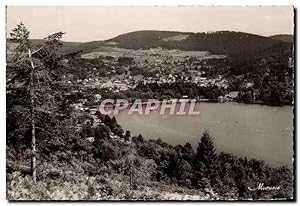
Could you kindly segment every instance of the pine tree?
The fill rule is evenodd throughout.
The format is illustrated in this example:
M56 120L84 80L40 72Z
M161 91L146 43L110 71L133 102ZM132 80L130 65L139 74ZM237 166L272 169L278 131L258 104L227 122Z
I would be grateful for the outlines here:
M138 183L141 184L146 181L151 179L157 168L157 166L155 163L152 159L146 159L142 158L138 155L134 145L131 145L125 155L121 158L121 162L123 163L123 167L122 171L125 175L129 176L129 189L131 190L136 188Z
M10 139L15 134L12 116L19 116L23 118L17 120L22 129L21 133L17 136L26 136L28 130L31 131L31 145L31 170L33 182L36 183L37 145L37 136L43 137L54 136L53 126L57 122L57 118L64 116L61 109L62 103L62 88L60 79L61 67L61 57L56 54L61 44L60 39L64 33L60 32L56 33L45 38L45 42L36 48L31 45L29 38L29 32L22 22L16 28L12 30L11 37L11 41L17 45L8 58L7 67L7 112L8 144L13 144L14 139ZM43 138L39 138L40 143L46 140ZM18 142L21 144L24 142Z
M204 178L210 181L216 177L217 173L217 163L216 165L217 156L213 142L212 138L211 137L208 133L209 132L205 131L202 136L201 140L198 144L198 145L196 153L196 161L195 168L197 172L196 173L196 179L201 182ZM202 185L202 186L205 184L199 184L198 182L198 187Z
M197 161L207 167L215 162L217 156L213 141L211 136L209 135L207 131L205 131L202 136L201 139L201 140L198 144L196 155L196 157Z

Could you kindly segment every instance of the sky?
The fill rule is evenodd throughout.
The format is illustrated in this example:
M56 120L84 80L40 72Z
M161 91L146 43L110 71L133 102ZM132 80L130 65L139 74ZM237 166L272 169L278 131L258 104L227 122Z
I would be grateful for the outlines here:
M207 7L201 6L139 6L113 6L68 6L64 7L60 6L45 6L41 7L33 6L9 6L7 9L7 26L6 30L9 38L9 33L16 25L22 21L30 32L30 38L35 39L40 39L59 31L67 32L63 39L65 41L72 41L83 42L97 40L104 40L112 38L118 35L134 31L143 30L160 30L190 32L210 32L226 30L229 31L238 31L267 36L278 34L293 34L294 26L293 7L289 6L281 7L276 6L260 7L223 7L211 6Z

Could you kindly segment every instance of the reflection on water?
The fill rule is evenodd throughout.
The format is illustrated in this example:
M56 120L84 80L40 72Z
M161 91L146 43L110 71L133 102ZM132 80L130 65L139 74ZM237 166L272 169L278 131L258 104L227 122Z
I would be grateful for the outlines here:
M126 111L121 112L116 118L123 128L131 131L132 135L142 134L145 139L160 138L169 143L174 145L189 142L196 147L203 131L208 130L215 140L216 150L229 152L241 156L245 156L264 160L268 163L274 165L292 165L293 145L293 110L291 106L276 107L257 105L250 105L234 103L196 103L196 110L200 111L200 115L190 116L186 115L182 116L174 115L160 115L158 111L154 111L149 115L127 115Z

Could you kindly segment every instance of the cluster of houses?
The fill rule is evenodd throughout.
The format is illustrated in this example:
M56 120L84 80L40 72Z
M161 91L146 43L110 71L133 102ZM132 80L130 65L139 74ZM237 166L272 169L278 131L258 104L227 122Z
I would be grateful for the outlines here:
M206 70L210 68L211 64L199 57L184 56L179 52L174 52L171 54L162 52L161 49L151 50L141 56L134 56L140 58L135 58L123 57L119 55L109 58L100 58L105 63L107 70L106 72L111 72L113 75L107 76L96 75L97 71L97 67L93 69L86 79L77 79L75 83L81 84L83 88L96 88L100 89L104 88L116 93L135 88L140 83L144 84L155 83L159 84L170 83L174 83L178 81L191 82L197 84L202 87L215 86L226 90L229 86L229 81L221 75L218 75L214 77L207 77ZM219 97L220 101L228 101L237 97L237 93L230 93L222 97ZM75 106L77 110L85 111L91 108L84 108L85 103L83 102ZM153 71L151 75L143 73L143 70L145 73L145 68L149 68L150 71ZM132 72L131 68L138 68L136 72ZM119 69L124 73L121 74L117 74ZM93 108L89 111L93 112ZM69 81L68 83L73 83Z
M90 88L106 88L115 92L125 91L131 88L135 88L138 83L142 83L146 84L151 83L156 83L160 84L167 83L175 83L177 80L195 83L203 87L211 85L215 85L221 88L227 89L228 85L227 80L218 75L216 78L208 78L206 75L205 69L213 69L210 61L212 57L221 60L221 62L226 57L222 55L212 55L207 52L186 51L174 50L165 50L161 48L152 48L148 50L129 50L117 48L108 48L102 52L93 52L88 54L82 55L82 58L89 59L99 59L105 68L105 72L110 75L97 75L98 68L90 68L88 77L85 79L77 79L77 84L81 84L85 87ZM95 64L95 67L99 66Z
M138 83L148 84L151 83L156 83L160 84L169 83L174 83L179 80L181 81L183 80L186 82L192 82L198 84L199 86L206 87L210 85L215 85L221 88L228 89L228 81L220 75L215 78L208 78L202 76L203 72L190 72L190 75L181 74L181 75L169 73L170 74L157 74L153 77L149 76L137 75L133 76L129 75L130 76L119 75L112 78L90 78L82 80L78 78L77 83L82 85L83 87L90 88L99 88L97 89L105 88L117 92L124 91L136 87Z

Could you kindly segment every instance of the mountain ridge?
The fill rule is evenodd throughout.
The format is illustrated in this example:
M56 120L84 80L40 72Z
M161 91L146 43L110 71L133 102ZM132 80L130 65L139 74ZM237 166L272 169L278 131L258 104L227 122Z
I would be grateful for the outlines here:
M279 40L284 42L293 43L294 41L294 35L288 34L276 34L278 35L273 35L269 37L276 40Z
M232 60L241 62L247 59L255 58L255 57L263 55L268 55L268 52L272 53L276 52L277 53L284 52L293 47L293 42L291 42L291 36L282 34L267 37L243 32L229 31L203 32L196 32L198 33L190 32L168 31L158 30L143 30L139 31L135 31L119 35L115 37L102 41L78 42L63 42L64 44L61 50L62 53L66 53L76 51L81 51L85 53L93 52L102 47L114 47L137 50L142 49L147 49L160 47L164 49L175 49L187 51L208 51L213 54L219 54L228 56ZM35 45L45 40L32 39L32 41Z
M142 30L140 31L136 31L123 34L117 36L103 41L95 41L83 43L72 47L72 49L81 50L85 53L91 52L100 47L107 46L118 47L128 49L135 49L133 50L146 49L160 47L164 49L192 50L199 51L208 51L214 54L225 54L235 58L239 58L242 56L252 56L259 52L267 49L278 44L282 44L284 41L249 33L229 31L205 32L200 32L196 33L190 32L166 31L150 30ZM165 41L165 39L174 37L177 35L186 35L185 39L173 41L171 40Z

